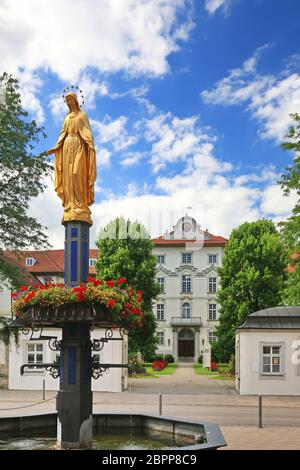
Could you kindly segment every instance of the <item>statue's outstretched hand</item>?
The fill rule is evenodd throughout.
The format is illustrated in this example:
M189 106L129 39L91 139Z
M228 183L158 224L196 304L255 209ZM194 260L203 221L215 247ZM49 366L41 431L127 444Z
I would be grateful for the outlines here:
M52 148L47 151L47 155L50 155L56 152L56 148Z

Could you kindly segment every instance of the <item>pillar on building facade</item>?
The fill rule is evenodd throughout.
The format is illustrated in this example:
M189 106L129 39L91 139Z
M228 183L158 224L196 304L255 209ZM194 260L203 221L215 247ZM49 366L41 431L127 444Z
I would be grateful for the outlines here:
M200 355L200 330L199 328L195 328L194 336L195 340L195 356L194 361L195 359L196 363Z
M173 355L176 363L178 360L178 330L175 328L173 328Z

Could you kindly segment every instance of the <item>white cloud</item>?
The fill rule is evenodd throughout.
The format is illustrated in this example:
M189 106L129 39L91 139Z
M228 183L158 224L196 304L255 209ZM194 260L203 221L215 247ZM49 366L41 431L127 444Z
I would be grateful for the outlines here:
M139 164L144 155L144 153L140 152L130 152L126 154L125 154L124 158L121 161L121 165L125 167L128 167L133 166Z
M87 67L94 67L102 72L126 71L131 74L146 74L160 76L168 72L169 68L167 60L169 55L178 49L179 41L186 40L192 25L189 15L191 0L91 0L87 3L83 0L71 1L49 0L2 0L0 14L1 27L0 36L0 53L1 61L0 68L13 72L22 66L34 71L40 68L49 69L65 82L76 81Z
M91 244L92 248L100 228L117 216L139 220L147 226L152 236L158 236L171 229L179 217L183 216L186 207L191 206L193 215L203 227L218 235L229 236L231 230L246 221L253 221L263 217L272 219L276 222L286 219L290 214L297 199L297 195L293 194L288 198L284 197L280 188L276 183L278 176L273 166L255 170L251 173L236 176L232 165L216 158L213 142L203 142L197 146L197 152L185 162L184 170L180 173L173 176L157 176L152 187L132 181L128 184L125 194L117 196L111 191L103 191L101 187L101 173L98 177L95 191L102 191L103 199L91 207L94 224L91 230ZM48 179L46 192L31 202L30 213L48 227L49 237L55 248L63 248L64 232L60 224L63 212L60 201L53 190L53 182ZM172 116L173 128L184 125L188 128L188 120L184 124ZM110 155L103 151L104 159L110 160Z
M214 14L219 8L228 6L229 0L205 0L205 7L209 14Z
M242 67L230 71L226 77L217 82L214 88L210 91L206 90L200 93L205 102L217 105L225 105L223 106L246 104L251 116L259 122L260 126L259 132L262 139L272 139L281 142L291 122L290 114L297 111L300 100L300 74L296 73L287 74L286 70L277 77L273 75L260 75L257 71L257 62L261 53L268 45L258 49L253 56L243 63Z
M38 124L43 124L45 120L45 116L40 100L38 96L41 88L43 84L43 82L36 72L34 72L27 69L17 70L16 77L19 81L19 88L24 109L32 114Z
M95 142L98 148L99 147L104 144L110 144L114 151L118 151L123 150L137 142L136 141L136 136L129 135L126 126L129 119L125 116L121 116L114 120L113 120L107 114L103 120L104 121L95 120L91 120L91 125L94 132Z
M206 129L202 129L198 124L198 117L196 116L181 119L172 115L172 113L158 114L151 118L143 120L140 125L143 129L145 140L151 145L150 156L150 161L154 172L156 173L167 165L181 160L186 162L196 154L203 143L212 142L213 138L209 136Z
M100 167L109 167L110 165L111 152L110 152L105 148L96 149L97 159L97 165Z
M294 191L288 196L282 197L282 191L279 185L274 185L269 186L263 191L261 201L261 210L269 217L279 216L284 217L291 211L298 201L298 197L296 191Z

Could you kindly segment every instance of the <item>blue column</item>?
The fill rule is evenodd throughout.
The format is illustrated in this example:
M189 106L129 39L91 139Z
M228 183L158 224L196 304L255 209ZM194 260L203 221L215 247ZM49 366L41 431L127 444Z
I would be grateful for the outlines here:
M83 222L72 221L72 222L64 222L65 228L65 268L64 266L65 274L65 284L70 287L78 285L82 282L86 282L87 280L89 269L89 231L90 225Z

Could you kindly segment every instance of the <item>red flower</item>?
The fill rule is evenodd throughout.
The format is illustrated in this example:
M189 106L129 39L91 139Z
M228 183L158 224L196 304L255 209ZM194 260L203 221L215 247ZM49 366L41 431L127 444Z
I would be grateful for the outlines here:
M102 284L102 280L97 280L94 282L95 286L98 286Z
M139 315L140 314L140 310L136 308L132 308L131 311L132 314L135 315Z
M85 299L85 294L81 291L79 291L77 295L77 301L80 302L84 301Z
M118 286L119 285L126 282L126 277L122 277L124 278L120 278L117 282Z
M26 303L29 302L33 297L34 299L35 294L34 292L30 292L25 296L24 300Z
M140 290L137 291L138 296L142 296L142 291Z
M116 303L116 300L112 299L111 298L108 302L108 307L112 309L113 309Z
M24 286L20 286L20 290L23 292L27 291L28 287L29 286L22 285Z
M32 286L36 289L40 287L40 284L35 284Z
M11 295L11 297L14 301L17 297L17 293L16 292L12 292Z
M91 276L90 275L87 279L87 281L94 284L96 280L95 277Z
M106 283L109 287L113 287L115 283L113 282L115 281L107 280Z

